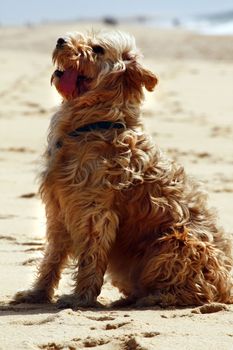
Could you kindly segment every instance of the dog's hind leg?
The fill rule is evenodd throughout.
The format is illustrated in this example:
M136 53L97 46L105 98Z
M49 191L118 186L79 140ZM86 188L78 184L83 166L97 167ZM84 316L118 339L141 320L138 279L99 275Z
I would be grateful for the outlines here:
M231 303L232 280L230 274L230 261L228 257L212 243L200 240L187 231L181 233L174 230L174 233L166 235L155 242L154 246L150 247L144 261L144 268L139 279L139 284L143 286L146 292L144 300L145 306L147 303L146 297L148 295L151 303L154 295L156 303L168 305L199 305L211 302L216 302ZM143 297L139 303L143 306Z

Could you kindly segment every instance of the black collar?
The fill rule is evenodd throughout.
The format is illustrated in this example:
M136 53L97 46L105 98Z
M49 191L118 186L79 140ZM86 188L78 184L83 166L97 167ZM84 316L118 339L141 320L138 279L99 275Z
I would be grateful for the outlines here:
M95 123L89 124L86 125L76 129L75 130L68 133L68 135L72 137L76 137L80 135L80 133L88 132L98 130L105 129L103 130L116 129L120 129L126 127L120 122L102 121L100 121Z

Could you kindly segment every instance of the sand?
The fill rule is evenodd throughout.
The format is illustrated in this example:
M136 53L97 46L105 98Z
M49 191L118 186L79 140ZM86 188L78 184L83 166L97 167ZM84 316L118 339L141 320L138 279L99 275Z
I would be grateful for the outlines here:
M6 350L48 349L52 350L89 348L105 350L110 349L140 350L145 349L229 350L233 350L233 306L216 305L208 308L163 309L159 307L118 310L109 309L71 310L57 310L54 305L21 305L13 306L8 304L15 292L30 287L36 273L36 265L41 258L45 232L45 222L44 209L36 193L38 188L37 176L41 168L41 158L46 142L46 134L50 118L60 103L60 99L49 83L52 71L51 52L58 37L68 31L79 30L92 26L75 23L62 23L37 26L0 28L0 67L1 71L0 90L0 190L1 196L0 219L0 273L1 277L0 300L0 349ZM220 222L228 232L232 232L233 220L232 210L233 198L233 97L233 54L232 37L212 37L202 36L180 30L160 30L142 27L122 27L136 36L138 43L145 55L144 62L159 76L159 84L154 93L147 93L143 111L146 127L156 143L172 157L184 165L188 173L200 179L209 193L210 204L217 208ZM99 299L106 305L119 297L119 292L106 281ZM57 294L68 293L71 288L71 270L66 269Z

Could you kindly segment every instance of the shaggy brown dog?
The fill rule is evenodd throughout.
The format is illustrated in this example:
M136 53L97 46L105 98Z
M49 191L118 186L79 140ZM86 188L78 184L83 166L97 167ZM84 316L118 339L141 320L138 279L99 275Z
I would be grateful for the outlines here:
M201 190L198 184L187 176L182 167L167 159L143 131L140 107L143 97L143 87L152 92L157 82L156 76L139 63L134 40L131 36L119 32L84 35L76 33L58 39L53 55L53 60L57 67L51 80L65 100L51 121L45 169L40 190L46 208L47 222L47 246L37 279L32 290L17 293L16 302L50 302L69 256L76 260L75 286L73 294L60 297L58 306L76 308L80 306L90 306L95 304L103 283L104 276L107 270L113 282L125 296L126 303L136 302L143 306L149 302L179 305L197 305L214 301L230 303L232 283L230 272L232 265L230 253L230 240L216 224L214 214L207 207L206 196Z

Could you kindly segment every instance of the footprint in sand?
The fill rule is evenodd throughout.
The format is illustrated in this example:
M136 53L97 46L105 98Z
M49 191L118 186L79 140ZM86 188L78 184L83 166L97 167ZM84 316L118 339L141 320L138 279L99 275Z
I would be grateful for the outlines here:
M82 340L80 339L82 338L73 338L67 345L67 343L63 345L52 342L47 344L39 345L39 349L50 350L64 350L62 349L74 350L82 348L90 348L99 346L107 344L110 342L110 339L98 338L87 337L86 339Z
M24 147L9 147L7 148L0 148L0 151L5 152L21 153L33 153L37 152L35 150Z
M41 260L38 258L30 258L28 259L23 262L22 263L23 266L33 266L37 265L37 263Z
M36 193L32 192L30 193L28 193L20 195L19 198L23 198L28 199L36 197Z
M9 241L16 242L16 239L13 237L5 235L0 235L0 240L5 240Z
M109 324L109 323L103 328L106 330L110 330L117 329L131 323L132 322L123 322L121 323Z
M58 318L59 318L59 315L54 315L43 318L39 320L19 320L10 322L10 324L15 325L33 326L34 325L41 325L53 322Z
M122 349L127 350L144 350L147 348L140 344L140 340L138 339L138 340L136 339L142 337L145 338L151 338L159 336L162 333L158 332L148 332L144 333L134 334L130 334L126 335L124 338L119 338L122 342Z
M24 250L24 252L28 252L31 253L29 252L43 251L44 250L44 246L42 245L36 248L29 248Z
M107 344L111 341L109 339L99 338L97 339L89 337L85 339L82 343L83 346L88 348L90 347L94 347L106 344Z
M27 253L34 252L42 251L44 250L44 246L43 243L39 242L16 242L17 245L28 247L21 249L25 252L29 252ZM26 263L25 261L25 265L27 265Z
M54 343L43 344L45 345L39 345L39 349L48 350L61 350L65 348L62 345L57 344L53 342ZM70 346L68 349L71 350L75 350L75 348L73 347L71 348ZM67 346L66 348L67 349Z
M144 332L146 333L142 333L141 335L146 338L151 338L157 336L161 334L160 332Z
M229 307L227 305L219 303L209 303L211 304L206 304L196 308L191 311L192 313L197 314L203 314L214 313L222 311L229 311Z
M125 340L122 344L122 348L125 350L144 350L141 346L137 341L135 337L131 337L130 339Z
M9 219L17 217L16 215L10 214L6 214L4 215L0 214L0 220L7 219Z
M210 137L230 137L232 133L232 128L229 126L220 127L222 126L216 126L211 129Z
M41 248L42 244L41 242L31 241L33 242L27 242L19 243L20 245L25 246L40 246Z
M104 316L97 317L93 316L86 316L86 318L87 318L94 321L108 321L115 320L115 318L111 316L107 316L108 315Z

